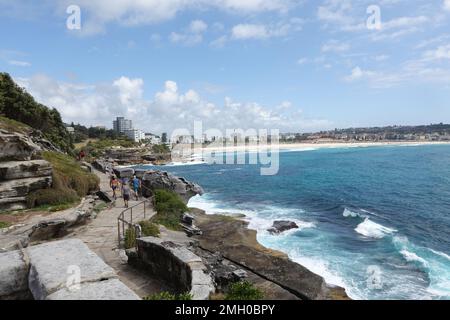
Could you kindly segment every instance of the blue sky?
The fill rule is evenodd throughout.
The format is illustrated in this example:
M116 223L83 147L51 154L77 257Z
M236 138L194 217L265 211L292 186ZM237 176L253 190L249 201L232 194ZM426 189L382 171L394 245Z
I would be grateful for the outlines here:
M65 121L81 122L87 125L111 125L113 116L122 115L134 120L136 126L148 131L160 132L191 126L195 120L202 120L205 128L276 128L282 131L306 132L339 127L450 122L450 0L398 0L320 0L240 0L150 0L108 1L102 0L58 1L0 0L0 70L8 72L42 103L60 110ZM81 8L81 30L68 30L66 9L73 3ZM381 29L369 29L367 8L371 5L379 6L381 15Z

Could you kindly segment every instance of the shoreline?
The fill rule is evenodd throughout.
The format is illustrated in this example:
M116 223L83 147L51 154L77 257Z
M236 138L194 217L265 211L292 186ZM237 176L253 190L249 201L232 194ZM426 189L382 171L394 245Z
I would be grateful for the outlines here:
M329 149L336 148L351 148L397 146L416 146L439 145L449 145L450 141L396 141L394 142L322 142L300 143L286 143L258 145L253 144L232 146L227 145L223 146L217 146L195 147L192 149L194 154L205 152L205 151L210 152L218 151L227 152L248 152L271 149L298 151L306 151L329 148Z
M226 259L245 267L254 273L282 287L302 299L311 300L352 300L348 295L345 288L327 283L324 277L310 270L301 264L294 261L284 252L266 247L257 240L257 230L249 228L249 223L240 215L233 216L221 214L208 214L205 210L193 207L189 207L196 218L197 226L202 230L203 234L196 237L199 241L200 247L211 252L220 252Z

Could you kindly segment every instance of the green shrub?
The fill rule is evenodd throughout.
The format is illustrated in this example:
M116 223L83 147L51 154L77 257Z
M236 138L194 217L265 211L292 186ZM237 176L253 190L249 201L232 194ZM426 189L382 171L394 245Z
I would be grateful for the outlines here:
M182 218L184 212L189 211L186 205L176 193L164 190L155 190L155 207L157 214L152 218L152 222L163 225L169 229L177 231L181 229L180 222Z
M10 226L10 223L2 221L0 221L0 229L7 228Z
M90 173L83 169L75 159L63 154L55 152L43 152L42 157L52 164L53 170L53 189L61 190L62 189L71 189L75 190L79 197L83 197L89 193L97 191L99 187L99 178L94 174Z
M247 281L242 281L231 284L228 292L225 296L225 300L262 300L264 297L263 293L251 283Z
M142 235L145 236L159 237L160 234L159 227L155 224L149 221L142 221L138 224L141 226L142 231Z
M160 293L151 295L143 298L143 300L174 300L185 301L192 300L192 295L188 293L176 294L172 294L168 292L162 292Z
M65 188L66 189L55 189L43 189L32 192L28 194L26 198L28 207L31 208L43 206L56 206L61 205L72 204L80 200L80 199L76 192L73 190Z
M153 145L152 148L152 152L156 154L165 154L170 153L170 149L167 145L163 144L159 144L161 145Z
M127 249L134 248L136 245L136 232L134 228L133 227L129 227L126 231L125 234L124 243L125 249Z

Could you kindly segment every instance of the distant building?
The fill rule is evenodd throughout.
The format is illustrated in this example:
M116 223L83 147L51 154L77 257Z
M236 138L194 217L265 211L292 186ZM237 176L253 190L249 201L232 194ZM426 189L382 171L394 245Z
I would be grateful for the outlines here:
M133 128L132 121L130 120L128 120L123 117L117 117L117 119L113 121L113 129L119 134L124 134L126 131L134 129Z
M66 127L66 130L71 134L75 134L75 130L74 127Z
M145 135L141 130L137 129L133 129L129 130L126 130L124 133L129 139L135 142L139 142L145 140Z
M167 133L162 133L161 140L162 143L164 144L169 142L167 138Z
M160 144L161 142L161 138L158 136L154 134L150 133L145 133L145 140L152 144Z

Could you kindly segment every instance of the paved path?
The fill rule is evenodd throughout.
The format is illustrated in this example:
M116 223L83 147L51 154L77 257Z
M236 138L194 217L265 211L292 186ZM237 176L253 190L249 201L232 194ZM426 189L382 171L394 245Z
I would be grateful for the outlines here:
M169 289L163 283L128 265L124 251L118 249L118 242L117 219L120 214L125 209L122 197L118 198L115 204L110 208L102 211L98 215L92 222L72 233L69 237L81 239L85 243L110 266L115 270L120 279L124 283L141 297ZM107 191L111 197L112 193L109 186L109 180L108 176L95 170L100 179L100 190ZM144 219L143 206L139 205L133 212L133 222L137 222ZM155 214L152 208L147 207L146 212L146 218L148 219ZM134 206L140 202L135 201L130 201L129 206Z

